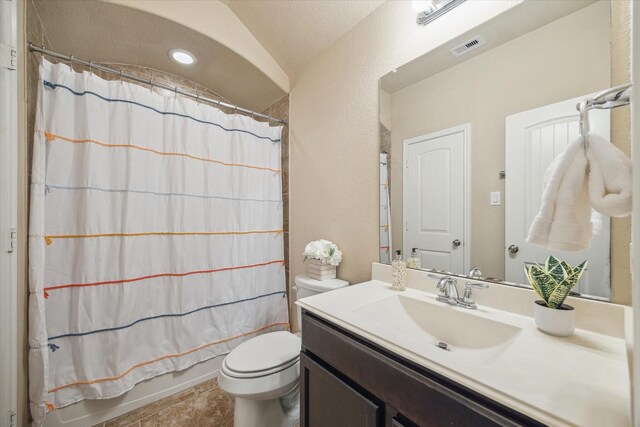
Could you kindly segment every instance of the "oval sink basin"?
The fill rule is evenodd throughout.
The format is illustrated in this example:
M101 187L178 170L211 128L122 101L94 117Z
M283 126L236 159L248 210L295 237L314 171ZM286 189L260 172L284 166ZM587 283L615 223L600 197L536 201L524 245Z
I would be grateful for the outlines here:
M522 331L519 327L477 315L474 311L450 306L433 300L423 300L399 295L395 295L356 309L352 313L358 316L365 317L369 321L394 330L418 340L430 340L434 345L443 342L450 346L471 350L480 350L503 345L513 340Z

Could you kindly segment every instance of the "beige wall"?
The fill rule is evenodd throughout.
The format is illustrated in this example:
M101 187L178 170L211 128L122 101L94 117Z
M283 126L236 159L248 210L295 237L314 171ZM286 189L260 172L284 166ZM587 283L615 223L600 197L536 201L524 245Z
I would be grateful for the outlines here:
M471 123L471 265L480 267L485 276L505 278L504 247L505 213L504 199L505 180L499 178L498 172L505 169L505 117L520 112L604 89L610 84L610 47L609 2L603 1L578 11L392 94L391 104L392 166L391 208L393 230L402 230L402 172L403 140L467 123ZM504 201L501 206L489 206L490 191L501 191ZM402 248L402 232L393 234L393 248Z
M302 254L303 248L309 241L324 238L334 241L343 250L344 258L338 269L338 276L353 283L370 279L371 262L378 260L379 195L378 180L379 130L378 113L378 79L393 69L427 52L497 14L514 6L518 1L477 1L467 2L425 27L415 25L416 14L409 1L390 1L385 3L316 58L292 89L291 96L290 196L291 234L290 238L292 278L305 272Z

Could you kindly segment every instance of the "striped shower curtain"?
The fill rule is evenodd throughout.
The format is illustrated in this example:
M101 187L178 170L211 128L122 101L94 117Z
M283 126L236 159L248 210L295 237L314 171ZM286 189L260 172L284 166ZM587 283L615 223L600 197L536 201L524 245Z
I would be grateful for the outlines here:
M110 398L128 391L138 382L171 371L181 370L227 351L256 334L288 328L283 247L283 219L281 189L281 129L243 116L231 115L172 94L163 96L143 87L119 81L106 81L90 73L75 73L66 65L42 61L33 155L30 231L30 401L34 422L39 425L47 412L84 399Z
M379 251L379 259L380 263L387 264L391 263L391 226L390 215L389 192L388 167L388 153L380 153L380 168L379 172L380 182L380 194L379 198L380 202L380 219L379 240L380 244Z

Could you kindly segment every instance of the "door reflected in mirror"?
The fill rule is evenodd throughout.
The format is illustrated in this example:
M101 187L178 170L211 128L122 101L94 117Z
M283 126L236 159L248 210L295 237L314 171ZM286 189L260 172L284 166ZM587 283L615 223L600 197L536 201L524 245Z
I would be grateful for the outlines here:
M383 77L380 82L381 159L380 260L387 263L390 252L401 249L405 260L415 247L421 267L465 275L475 266L484 278L516 284L526 284L524 265L543 262L551 254L574 265L588 258L589 267L574 290L583 295L630 305L631 294L629 257L630 218L609 218L592 211L594 230L589 250L577 252L552 251L526 243L527 232L540 207L545 174L550 164L579 134L577 103L605 89L629 81L630 1L522 2L500 15ZM592 110L590 114L591 130L609 140L628 155L630 151L629 106L610 110ZM484 42L458 57L450 51L474 38ZM624 22L625 26L611 26L611 22Z
M403 212L406 212L403 240L403 253L408 254L409 250L417 252L420 264L435 269L456 272L469 271L469 246L462 244L470 238L467 211L470 182L470 175L466 166L469 162L467 156L469 152L471 126L468 124L409 139L403 140L403 157L405 161L405 168L403 172Z

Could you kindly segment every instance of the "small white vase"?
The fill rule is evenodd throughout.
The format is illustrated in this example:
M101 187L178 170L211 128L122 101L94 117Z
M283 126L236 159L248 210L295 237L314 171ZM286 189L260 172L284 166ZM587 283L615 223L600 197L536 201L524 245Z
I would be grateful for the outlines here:
M571 306L564 304L559 308L555 309L547 307L544 301L540 300L534 301L534 317L536 325L540 330L551 335L562 337L571 336L575 330L575 309Z
M318 280L336 279L336 267L316 259L307 259L307 266L308 276L313 279Z

